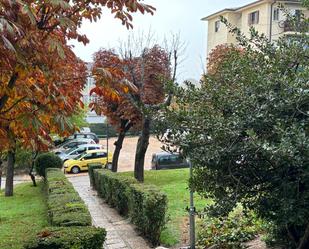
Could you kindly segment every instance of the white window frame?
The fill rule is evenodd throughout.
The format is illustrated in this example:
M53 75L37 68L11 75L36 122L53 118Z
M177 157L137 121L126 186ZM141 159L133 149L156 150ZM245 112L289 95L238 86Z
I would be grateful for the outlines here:
M259 24L259 11L256 11L249 13L248 17L248 21L249 25L252 25Z
M216 20L218 21L215 21L215 31L217 34L218 30L219 32L220 26L221 21L220 20Z
M274 8L273 13L273 20L275 21L279 21L280 17L280 9L278 8Z

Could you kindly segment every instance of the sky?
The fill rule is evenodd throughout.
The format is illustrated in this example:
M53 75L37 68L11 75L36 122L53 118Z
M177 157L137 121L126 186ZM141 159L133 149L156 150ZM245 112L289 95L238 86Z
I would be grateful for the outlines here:
M84 22L80 30L82 33L86 34L90 41L85 47L82 43L70 42L75 47L73 49L77 56L87 62L91 62L93 54L101 48L115 48L119 47L120 41L126 41L130 33L147 32L151 30L159 43L166 37L169 38L173 34L179 34L181 40L185 45L185 50L182 54L181 63L177 71L177 79L179 83L188 79L194 79L198 81L205 67L206 61L207 33L207 22L200 20L204 17L225 8L229 8L238 7L254 1L255 0L144 0L144 3L152 5L157 9L154 15L147 14L143 15L139 14L133 14L133 30L129 31L122 25L120 20L116 19L105 9L101 19L95 23Z

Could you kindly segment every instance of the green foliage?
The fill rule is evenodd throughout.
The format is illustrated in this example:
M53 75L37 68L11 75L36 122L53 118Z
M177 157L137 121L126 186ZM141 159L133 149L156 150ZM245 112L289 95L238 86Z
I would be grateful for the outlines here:
M32 153L34 153L30 150L24 149L18 146L18 147L16 151L15 158L15 167L19 168L20 169L30 169L32 161Z
M29 183L24 183L16 185L14 192L14 196L9 198L5 197L2 191L0 191L0 249L21 249L28 237L34 236L48 224L46 217L46 208L44 195L42 191L42 182L38 181L38 187L34 187Z
M37 173L41 176L45 177L46 172L46 169L51 168L62 168L63 163L61 159L56 155L54 153L49 152L45 153L39 154L35 161L35 169Z
M49 221L52 226L91 226L91 217L89 212L86 206L83 202L78 194L74 189L72 185L61 171L57 169L48 169L46 172L46 182L47 202Z
M189 178L189 169L178 169L174 170L161 170L157 171L153 170L149 171L145 171L145 178L144 185L154 185L158 188L167 196L168 202L167 215L166 213L167 221L165 227L161 233L160 237L160 241L164 246L169 247L173 246L179 243L183 235L182 230L187 221L188 213L186 209L190 203L189 196L188 184ZM198 195L194 195L194 200L195 206L198 210L202 210L205 206L205 205L211 201L203 198ZM120 175L129 176L133 179L133 172L121 172Z
M117 132L114 127L105 123L103 124L89 124L89 126L92 132L100 136L106 136L107 134L107 125L108 127L108 133L109 137L115 137L117 136Z
M83 127L87 127L89 125L86 120L86 117L88 109L87 108L81 109L83 108L79 108L73 115L69 117L69 122L79 128Z
M24 246L25 249L101 249L105 239L106 235L106 231L102 228L88 227L53 227L49 228L46 228L40 232L37 236Z
M95 188L96 185L94 183L94 169L102 169L102 164L97 164L91 163L93 164L88 164L88 171L90 182L91 187Z
M280 243L283 239L291 241L293 249L305 242L305 248L309 247L308 237L304 232L309 229L309 160L309 114L309 98L308 89L309 67L308 63L309 53L309 36L305 33L301 33L296 36L284 37L274 44L269 42L264 35L260 35L252 28L250 39L245 38L238 29L232 29L242 49L241 53L230 53L215 75L205 75L200 88L188 84L187 89L178 88L175 107L168 110L157 118L160 124L158 129L163 131L161 139L172 149L175 145L187 156L191 157L195 170L190 186L204 196L214 200L214 204L209 206L208 211L213 216L225 216L240 202L245 209L254 210L258 216L272 223L276 231L281 231L277 238ZM300 24L299 27L309 27Z
M90 177L93 177L94 188L99 192L100 196L104 198L110 205L116 207L121 214L129 216L133 224L135 224L140 231L154 244L158 244L161 232L164 227L166 222L167 200L166 196L157 190L156 186L139 184L137 182L133 177L129 177L106 170L100 169L89 170Z
M222 218L212 217L208 217L202 220L199 225L198 234L198 239L197 243L199 248L207 248L211 246L215 246L221 249L233 249L246 248L243 243L253 239L258 233L262 231L262 227L260 222L257 219L252 213L244 213L241 208L237 208L229 214L229 216Z

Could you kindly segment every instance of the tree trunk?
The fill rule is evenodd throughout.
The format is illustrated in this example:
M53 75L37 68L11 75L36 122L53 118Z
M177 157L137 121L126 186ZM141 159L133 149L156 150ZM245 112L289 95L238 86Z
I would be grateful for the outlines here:
M151 121L150 118L145 117L143 120L142 132L138 140L136 151L135 159L134 176L139 182L143 182L144 180L144 165L145 155L149 144L150 130L150 125Z
M37 157L38 153L39 152L35 152L35 154L33 154L31 165L30 171L29 172L29 176L30 176L33 183L34 188L35 187L37 186L35 176L33 173L34 166L36 157Z
M115 147L115 150L113 154L112 165L112 172L117 172L118 168L118 161L121 149L122 149L122 145L125 137L125 133L124 131L120 131L118 137L117 141L114 143Z
M16 81L18 77L18 73L16 72L14 72L11 77L8 83L7 88L12 89L14 88ZM1 112L3 108L4 110L5 105L7 102L9 98L8 94L4 94L0 99L0 110Z
M307 249L309 245L309 225L308 223L304 234L300 241L299 246L298 245L297 249Z
M113 172L117 172L118 168L118 161L120 153L126 133L132 126L131 122L128 120L121 120L120 132L119 133L117 141L114 143L115 147L115 150L113 154L112 166L112 170Z
M13 196L13 183L14 173L15 155L15 151L11 150L9 150L8 153L8 161L6 175L5 195L5 197Z
M0 157L0 190L1 190L2 176L2 161Z

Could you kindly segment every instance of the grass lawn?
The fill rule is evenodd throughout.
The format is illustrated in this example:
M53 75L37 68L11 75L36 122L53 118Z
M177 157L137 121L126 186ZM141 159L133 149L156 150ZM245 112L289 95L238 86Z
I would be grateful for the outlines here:
M168 199L168 214L169 220L166 229L162 232L161 237L161 243L167 246L171 246L176 244L180 242L182 237L183 237L182 232L184 229L186 219L188 216L188 212L186 211L186 207L189 207L189 194L188 185L189 173L189 169L179 169L175 170L146 171L145 172L145 184L151 184L155 185L160 189L167 195ZM195 193L195 206L197 210L202 210L209 201L201 198ZM120 174L133 175L132 171Z
M32 187L30 183L26 183L15 186L13 197L4 197L4 192L0 190L0 249L21 249L23 244L29 236L34 235L44 227L48 225L46 213L46 206L42 189L42 183L38 183L38 187Z

